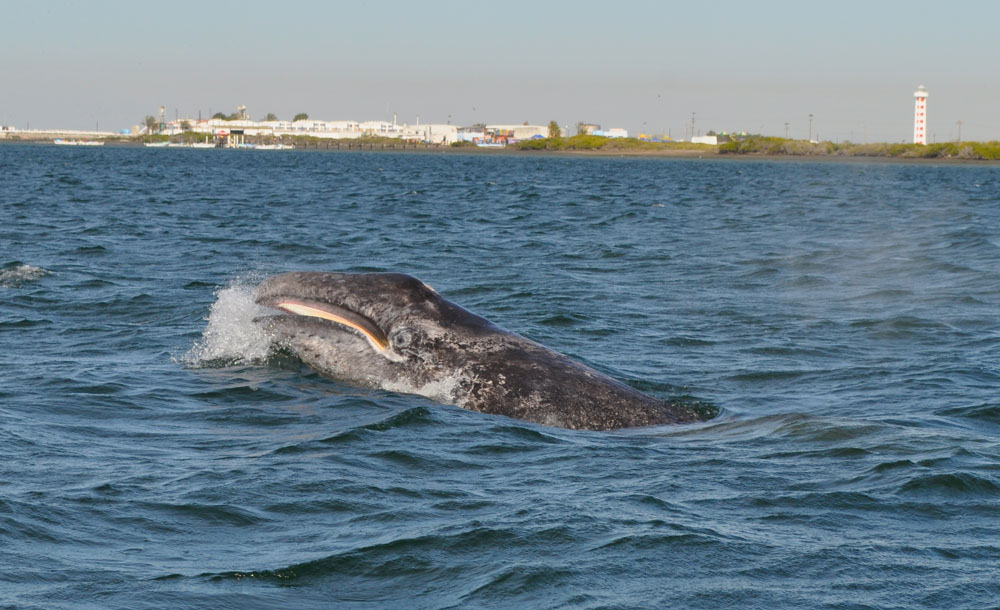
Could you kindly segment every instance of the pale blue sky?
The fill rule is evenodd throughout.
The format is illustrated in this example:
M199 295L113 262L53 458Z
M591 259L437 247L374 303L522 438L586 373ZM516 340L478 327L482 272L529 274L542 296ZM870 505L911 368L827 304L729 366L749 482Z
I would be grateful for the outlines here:
M313 118L367 120L399 116L400 121L471 123L479 121L575 124L584 121L682 136L694 111L697 129L762 131L774 135L807 136L809 113L813 113L813 137L894 142L912 138L912 92L922 83L929 89L929 134L938 141L954 139L961 119L963 139L1000 139L999 2L760 1L672 2L519 1L226 2L24 1L0 0L0 122L20 127L125 129L166 105L169 118L232 110L244 103L256 119L272 111L284 119L304 110Z

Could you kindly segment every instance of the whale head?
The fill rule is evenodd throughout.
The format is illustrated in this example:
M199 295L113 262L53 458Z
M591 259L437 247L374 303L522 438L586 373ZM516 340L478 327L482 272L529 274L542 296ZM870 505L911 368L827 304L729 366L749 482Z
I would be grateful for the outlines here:
M488 321L444 299L432 288L415 277L400 273L289 272L269 278L256 288L255 298L258 304L275 309L277 314L256 319L278 345L290 351L307 364L329 377L357 386L420 394L444 403L458 404L463 380L458 376L462 347L478 336L487 336L499 330Z

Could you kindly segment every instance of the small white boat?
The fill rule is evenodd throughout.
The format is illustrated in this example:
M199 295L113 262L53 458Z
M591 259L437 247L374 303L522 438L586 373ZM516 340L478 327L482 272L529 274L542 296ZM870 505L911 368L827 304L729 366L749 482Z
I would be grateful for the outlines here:
M145 148L146 147L161 148L165 148L169 146L170 142L148 142L144 143Z
M210 142L207 136L204 142L187 141L181 142L170 142L168 146L171 148L196 148L200 149L215 148L217 147L215 142Z
M256 150L290 150L294 148L292 145L280 144L260 144L255 147Z

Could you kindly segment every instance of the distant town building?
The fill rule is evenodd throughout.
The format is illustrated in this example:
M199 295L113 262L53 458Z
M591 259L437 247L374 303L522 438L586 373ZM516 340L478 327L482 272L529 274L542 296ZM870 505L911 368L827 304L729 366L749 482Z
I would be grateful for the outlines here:
M927 145L927 137L926 110L928 93L922 84L914 94L915 100L914 130L913 141L916 144Z
M691 143L705 144L714 145L718 145L718 135L705 135L703 136L695 136L691 138Z
M628 131L623 128L612 128L607 130L601 130L599 129L592 132L592 135L608 137L609 138L628 138Z
M599 124L583 123L582 122L577 125L578 135L591 135L596 132L601 130L601 126Z
M458 126L447 124L421 124L414 127L419 136L421 141L434 144L449 145L458 141Z
M422 124L412 125L380 120L359 122L351 120L329 121L309 119L294 121L255 121L247 119L230 120L213 118L205 120L191 119L180 119L168 122L160 133L164 135L177 135L187 132L221 137L236 136L275 136L305 136L336 140L375 137L395 138L410 141L419 141L437 144L450 144L459 140L457 127L452 125L432 124Z
M308 118L305 114L297 115L297 120L252 120L246 106L239 106L234 114L226 115L220 112L210 119L179 118L165 123L156 131L161 135L172 136L191 134L224 140L228 144L242 145L247 137L292 137L299 136L335 140L349 140L363 138L389 138L440 145L448 145L464 140L483 146L502 146L522 140L547 137L548 129L547 125L515 124L478 124L468 127L459 127L454 125L420 123L419 117L414 125L399 122L395 113L392 120L355 121L351 120L328 121ZM133 134L144 128L134 126Z
M491 124L486 126L487 130L502 131L508 133L511 139L516 141L530 139L534 137L548 137L548 126L524 124Z
M457 138L461 140L474 143L480 146L504 146L510 143L523 140L548 137L548 126L524 124L478 124L467 127L463 127L457 130Z

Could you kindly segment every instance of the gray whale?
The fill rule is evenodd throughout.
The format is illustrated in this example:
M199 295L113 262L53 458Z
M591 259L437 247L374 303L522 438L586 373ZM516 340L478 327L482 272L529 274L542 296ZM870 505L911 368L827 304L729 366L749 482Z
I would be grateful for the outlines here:
M502 329L440 296L436 291L413 276L396 273L352 273L292 272L271 277L256 287L256 302L281 312L255 320L276 343L325 376L356 386L422 395L436 401L484 413L503 415L544 425L574 429L605 430L700 421L716 416L717 409L686 406L648 396L583 364L514 333Z

